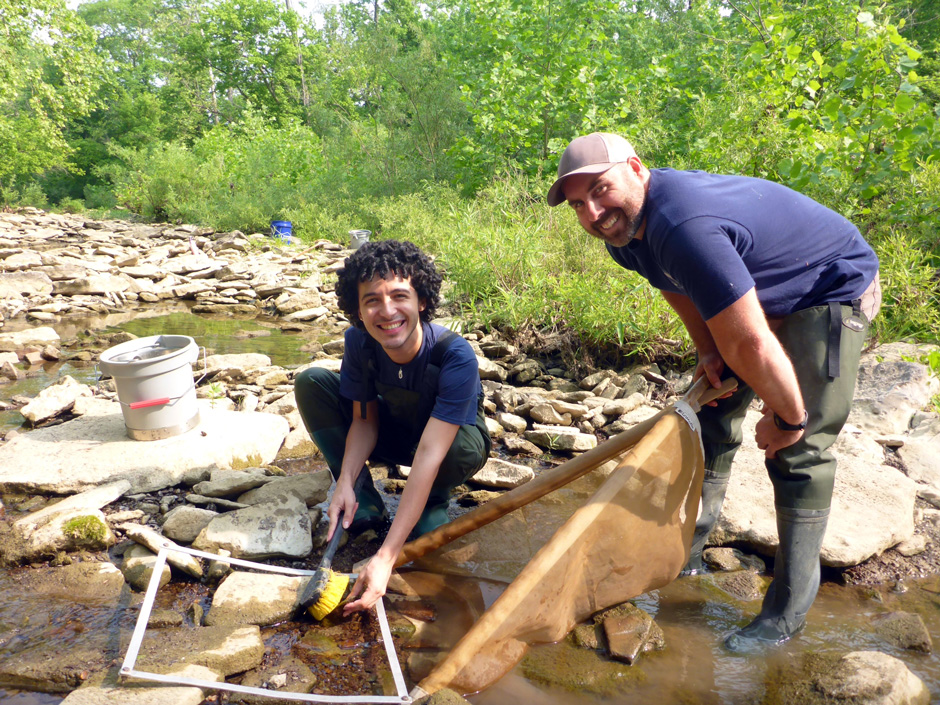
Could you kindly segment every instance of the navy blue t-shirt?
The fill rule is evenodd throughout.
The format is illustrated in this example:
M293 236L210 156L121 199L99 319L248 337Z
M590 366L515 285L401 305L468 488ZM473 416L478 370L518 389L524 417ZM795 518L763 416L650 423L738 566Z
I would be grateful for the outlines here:
M651 169L644 236L623 247L606 246L612 257L623 267L639 272L657 289L688 295L705 321L717 315L754 287L765 314L778 317L833 301L849 301L859 298L873 280L878 269L878 258L854 225L844 217L801 194L777 183L755 178L666 169Z
M431 412L432 417L454 425L476 424L479 397L483 394L476 355L468 342L459 335L448 347L442 359L438 385L438 394ZM378 343L373 346L377 363L377 381L386 385L421 392L425 370L434 344L447 329L435 324L422 323L423 337L421 349L412 361L404 365L393 362ZM359 327L350 327L345 334L345 347L340 375L340 394L349 399L363 403L376 399L377 394L373 384L368 390L364 376L364 346L369 333ZM403 376L399 380L399 369Z

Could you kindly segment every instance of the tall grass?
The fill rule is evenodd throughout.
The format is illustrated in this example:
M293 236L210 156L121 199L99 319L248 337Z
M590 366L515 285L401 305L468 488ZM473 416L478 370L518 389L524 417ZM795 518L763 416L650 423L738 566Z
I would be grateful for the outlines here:
M327 239L346 243L350 228L372 229L375 239L409 239L437 257L447 276L449 298L474 325L512 330L519 338L563 353L573 365L668 357L688 361L692 351L682 326L663 299L642 278L615 265L599 242L585 234L568 208L549 208L543 200L549 180L519 173L500 176L472 198L463 197L456 186L426 181L397 185L398 196L365 178L371 167L366 157L352 167L348 151L326 149L303 127L294 125L287 134L258 118L205 138L192 147L170 145L146 152L123 152L124 164L110 173L118 200L145 217L193 222L222 229L265 230L270 219L290 219L301 240ZM940 201L940 165L928 164L854 219L880 256L885 306L873 329L882 342L904 338L935 342L940 338L940 246L935 225Z

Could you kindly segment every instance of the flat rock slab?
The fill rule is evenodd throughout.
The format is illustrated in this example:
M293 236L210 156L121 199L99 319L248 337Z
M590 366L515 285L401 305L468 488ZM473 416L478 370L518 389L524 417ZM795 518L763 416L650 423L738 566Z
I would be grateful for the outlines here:
M112 679L108 682L99 684L88 684L71 693L62 701L62 705L198 705L204 701L206 693L201 689L191 686L168 686L164 684L138 681L119 683ZM183 678L214 682L218 682L223 679L211 669L190 664L166 669L167 673Z
M176 485L190 478L200 478L208 470L232 467L234 463L250 461L253 466L272 462L289 430L288 421L274 414L236 412L213 409L207 404L200 404L200 425L186 433L156 441L136 441L128 438L119 402L92 405L90 413L65 423L20 434L0 448L0 492L52 493L59 494L75 493L118 480L128 480L131 492L149 492Z
M277 623L290 618L298 607L299 590L309 578L282 575L236 571L227 576L217 589L210 610L206 616L206 626L222 625L235 626L256 625L263 626Z
M895 468L885 465L883 449L869 437L846 425L832 449L838 461L831 512L821 552L823 565L840 567L856 565L911 537L914 532L913 512L917 489L916 483ZM778 546L773 491L764 463L763 452L758 450L754 441L754 428L761 414L751 408L744 421L744 442L735 457L729 486L718 524L710 537L710 543L722 545L742 543L767 556L773 556Z

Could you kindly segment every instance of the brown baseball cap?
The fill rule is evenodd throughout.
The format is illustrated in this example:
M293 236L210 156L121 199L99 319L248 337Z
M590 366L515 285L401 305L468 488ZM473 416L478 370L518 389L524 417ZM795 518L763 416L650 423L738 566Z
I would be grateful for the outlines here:
M563 186L565 179L571 175L583 173L603 173L616 164L624 162L637 155L629 141L616 134L596 132L574 139L567 147L561 157L558 169L558 177L549 190L547 198L548 204L553 207L565 201Z

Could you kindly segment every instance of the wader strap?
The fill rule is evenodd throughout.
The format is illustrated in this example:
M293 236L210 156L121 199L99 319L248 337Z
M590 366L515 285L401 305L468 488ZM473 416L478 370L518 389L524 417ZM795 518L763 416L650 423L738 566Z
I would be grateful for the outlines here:
M830 320L828 347L828 376L833 379L840 376L840 355L841 327L842 319L841 302L835 301L829 302Z

